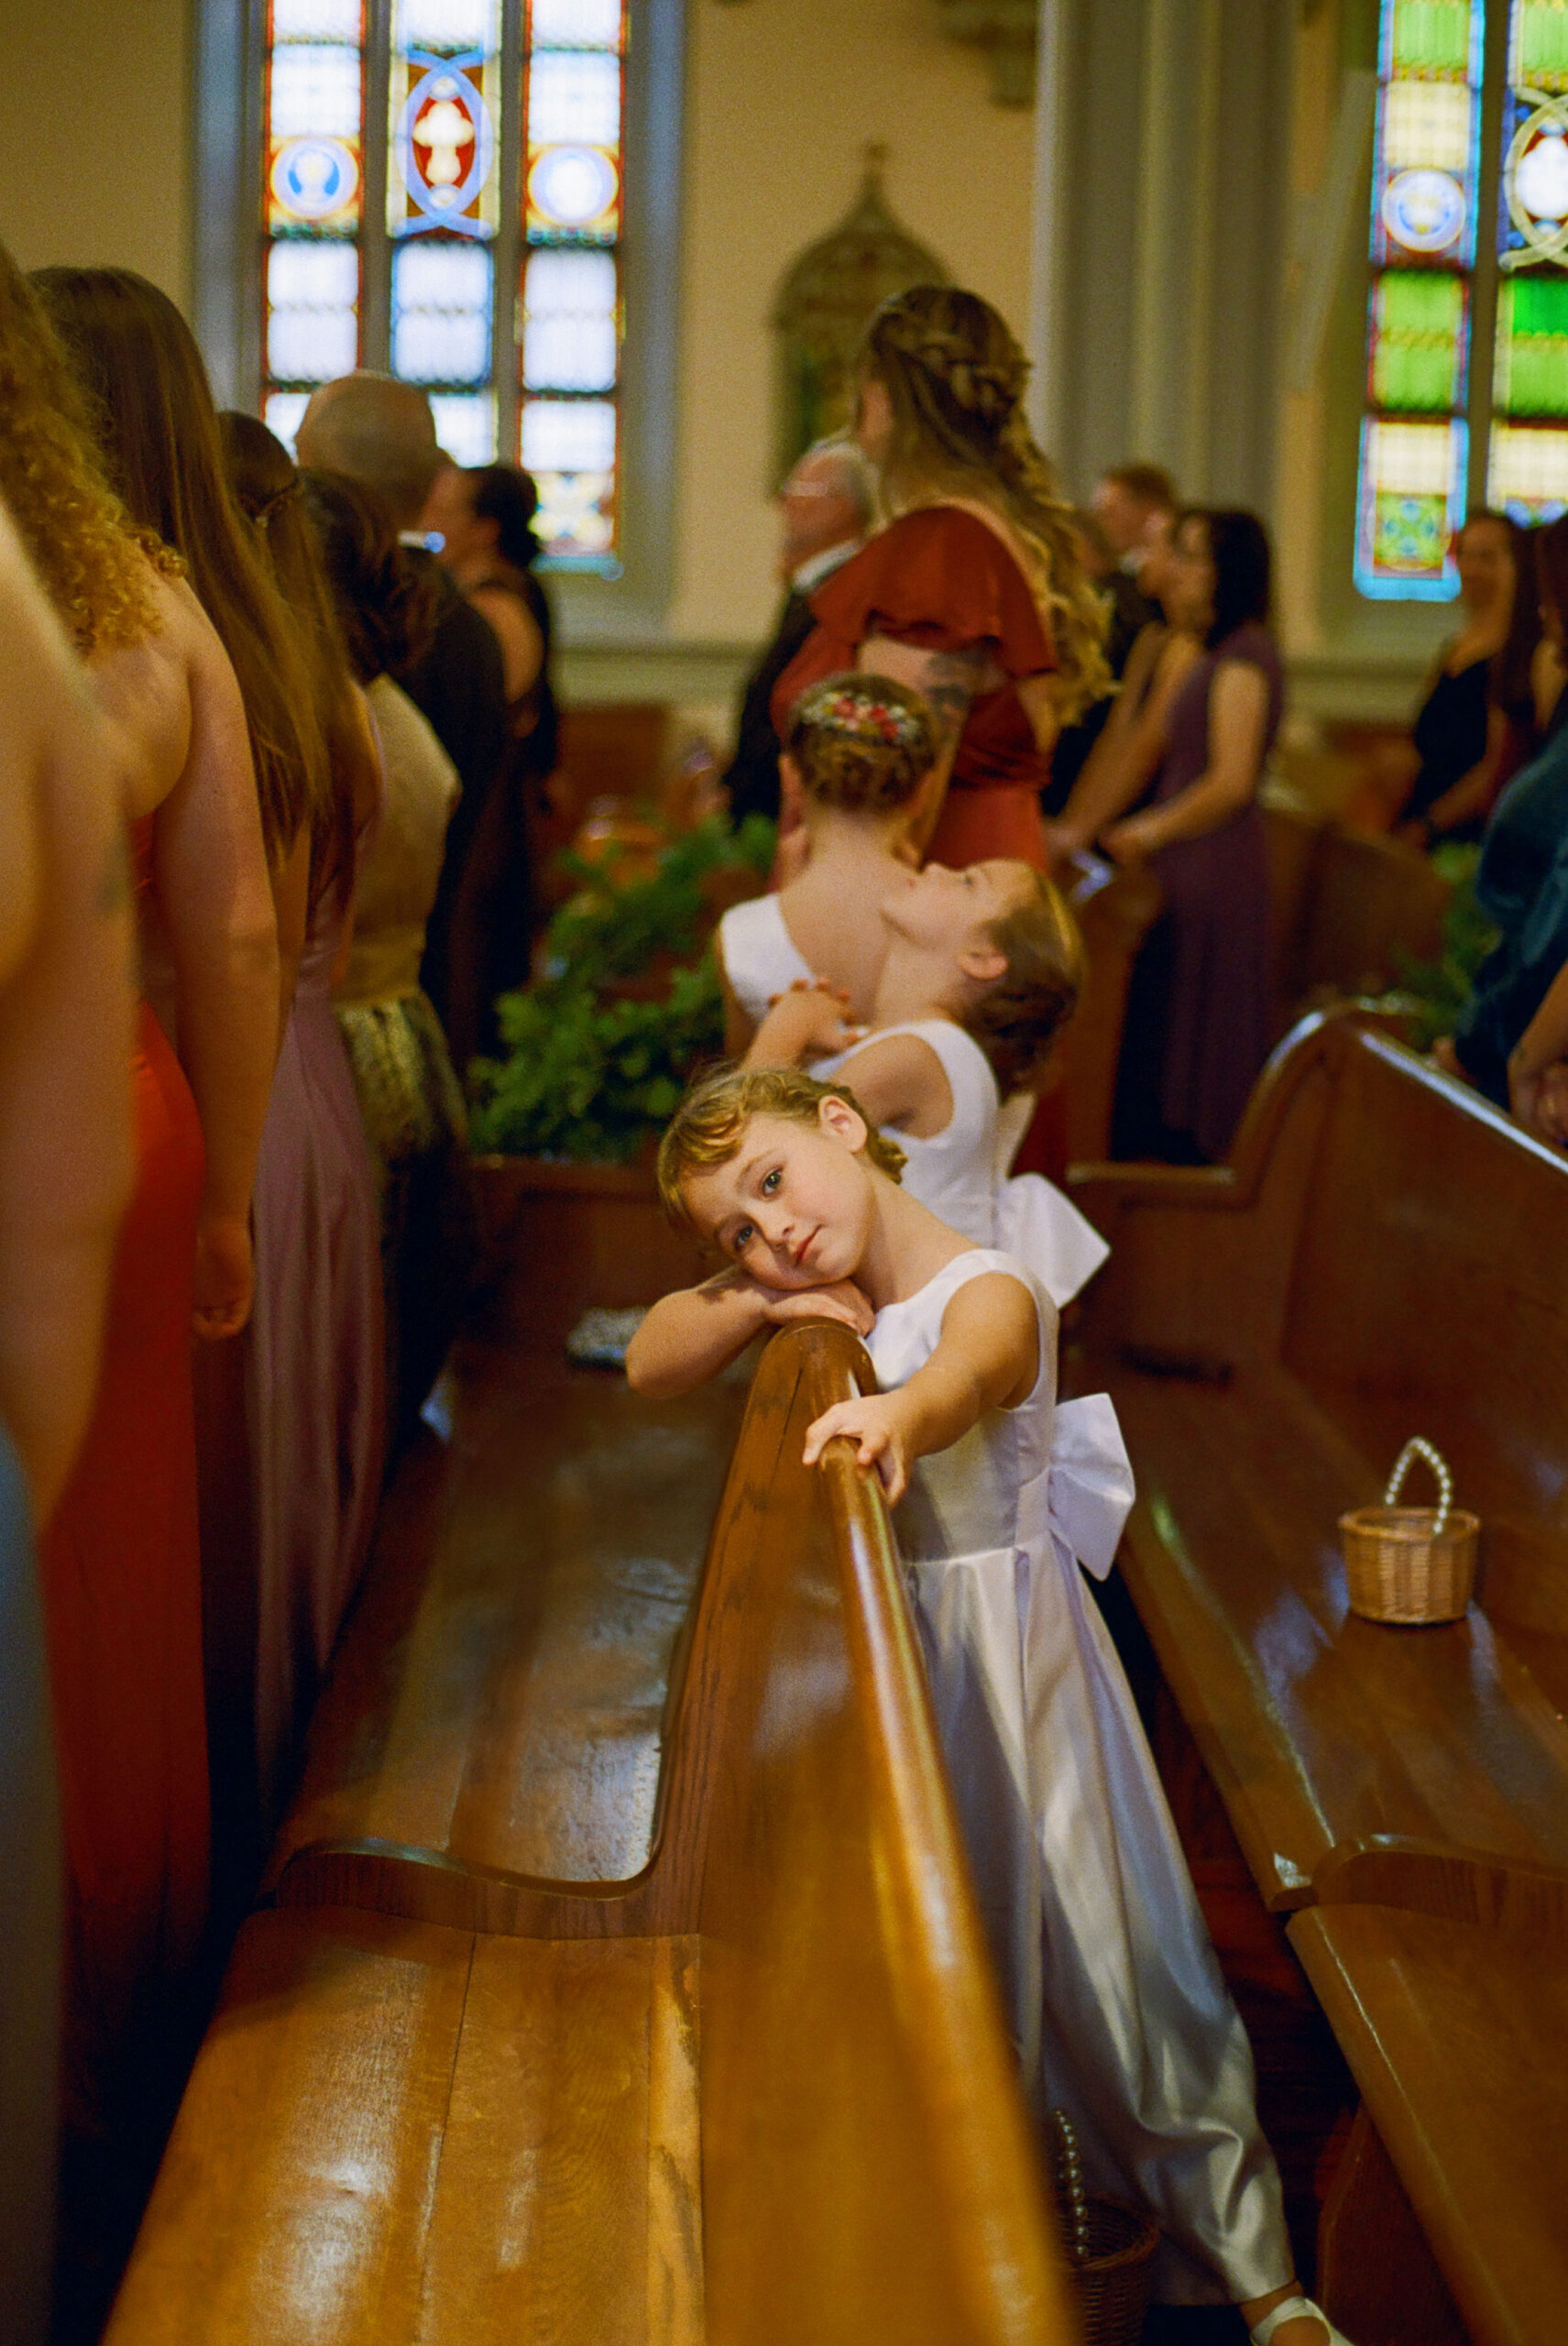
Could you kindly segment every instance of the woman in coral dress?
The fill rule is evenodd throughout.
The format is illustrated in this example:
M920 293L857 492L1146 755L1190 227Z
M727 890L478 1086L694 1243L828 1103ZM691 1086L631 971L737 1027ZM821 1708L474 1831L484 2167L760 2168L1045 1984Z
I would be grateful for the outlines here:
M1028 365L1003 319L978 296L949 287L920 286L884 302L872 322L860 370L856 438L877 469L882 503L894 518L811 597L817 627L776 685L773 707L781 739L800 694L826 675L854 666L891 675L920 691L933 711L940 752L916 838L929 858L957 868L994 857L1019 857L1044 870L1047 861L1040 805L1058 731L1111 687L1102 649L1106 614L1084 571L1069 513L1030 433L1022 403ZM1034 1169L1058 1170L1063 1154L1059 1104L1051 1101L1027 1152Z
M144 999L132 1063L137 1180L114 1260L98 1393L84 1442L40 1547L66 1860L65 2112L68 2154L62 2276L87 2306L112 2281L116 2212L135 2209L139 2164L156 2151L163 2096L177 2088L180 2023L207 1914L208 1800L191 1375L191 1334L223 1335L243 1325L251 1299L248 1202L277 1037L278 951L243 706L229 663L172 554L135 532L98 467L77 388L28 285L0 253L0 356L8 394L0 476L35 566L121 729L144 961L180 1049Z

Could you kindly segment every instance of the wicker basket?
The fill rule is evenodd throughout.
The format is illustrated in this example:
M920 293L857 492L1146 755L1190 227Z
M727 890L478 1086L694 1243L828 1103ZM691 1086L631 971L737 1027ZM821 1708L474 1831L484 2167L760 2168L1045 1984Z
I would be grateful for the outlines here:
M1066 2113L1056 2109L1047 2112L1058 2215L1069 2264L1078 2290L1086 2346L1138 2346L1147 2308L1152 2260L1160 2237L1157 2220L1119 2201L1085 2192L1077 2136Z
M1417 1436L1406 1443L1390 1475L1382 1506L1352 1510L1339 1518L1351 1609L1364 1617L1388 1624L1417 1625L1453 1621L1464 1616L1474 1590L1479 1528L1477 1517L1452 1507L1452 1479L1445 1463L1432 1445ZM1398 1503L1409 1466L1418 1455L1431 1467L1440 1487L1436 1509L1401 1507Z

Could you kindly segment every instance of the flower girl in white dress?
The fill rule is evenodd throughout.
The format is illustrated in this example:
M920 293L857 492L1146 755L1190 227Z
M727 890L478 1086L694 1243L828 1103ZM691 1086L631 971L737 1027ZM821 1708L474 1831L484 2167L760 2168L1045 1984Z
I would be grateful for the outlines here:
M843 1434L884 1484L907 1570L956 1803L1029 2095L1066 2109L1078 2126L1091 2182L1148 2204L1168 2235L1158 2293L1176 2301L1232 2298L1263 2346L1331 2346L1338 2335L1296 2286L1276 2170L1255 2118L1251 2054L1214 1957L1124 1678L1079 1568L1106 1572L1133 1494L1130 1469L1108 1399L1055 1405L1055 1307L1025 1266L1010 1255L972 1245L898 1186L902 1154L842 1087L777 1067L721 1072L693 1090L663 1138L658 1169L666 1203L726 1256L723 1271L654 1305L628 1351L627 1374L639 1391L675 1394L718 1372L762 1330L791 1318L835 1317L864 1336L883 1390L832 1409L808 1431L806 1463Z
M995 859L959 871L935 864L900 874L873 913L885 942L869 1021L861 1028L847 1023L848 1002L823 986L792 985L766 1013L745 1056L746 1067L805 1063L817 1078L846 1083L873 1124L894 1135L905 1157L902 1186L951 1227L979 1245L999 1245L1024 1259L1059 1310L1106 1259L1106 1243L1061 1192L1038 1174L1008 1178L1000 1164L1001 1102L1037 1083L1082 989L1082 947L1071 912L1055 884L1021 860Z

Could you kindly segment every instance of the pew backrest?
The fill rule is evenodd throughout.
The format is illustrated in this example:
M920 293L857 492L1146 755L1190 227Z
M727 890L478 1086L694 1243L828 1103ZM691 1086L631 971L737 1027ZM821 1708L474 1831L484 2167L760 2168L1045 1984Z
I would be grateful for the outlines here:
M848 1332L818 1324L781 1332L763 1353L720 1507L700 1592L674 1676L653 1847L647 1865L623 1883L557 1883L458 1863L449 1855L369 1842L298 1850L278 1885L282 1905L358 1907L461 1930L553 1939L656 1938L696 1946L704 2286L709 2339L778 2337L1036 2345L1072 2339L1036 2153L1015 2077L950 1806L911 1616L883 1500L840 1443L818 1470L800 1464L806 1427L872 1373Z

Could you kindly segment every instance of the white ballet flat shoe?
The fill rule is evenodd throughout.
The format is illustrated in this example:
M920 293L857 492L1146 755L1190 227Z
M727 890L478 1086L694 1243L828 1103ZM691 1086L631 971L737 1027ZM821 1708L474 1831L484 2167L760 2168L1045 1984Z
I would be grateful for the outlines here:
M1316 2304L1299 2292L1279 2304L1251 2329L1249 2334L1254 2346L1269 2346L1277 2330L1288 2320L1309 2318L1314 2319L1321 2326L1329 2346L1351 2346L1351 2342L1338 2330Z

